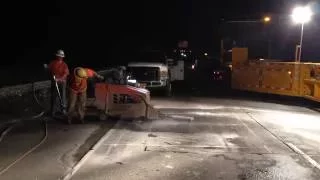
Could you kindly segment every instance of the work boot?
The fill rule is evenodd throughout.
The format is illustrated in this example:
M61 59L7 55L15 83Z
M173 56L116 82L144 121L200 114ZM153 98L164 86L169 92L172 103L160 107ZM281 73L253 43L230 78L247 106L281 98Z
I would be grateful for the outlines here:
M83 125L84 123L84 117L80 117L80 120Z
M68 117L67 120L69 125L71 125L72 121L72 117Z
M56 117L56 113L54 112L50 112L51 117L54 118Z
M79 114L79 118L82 124L84 124L84 113L80 112Z
M62 111L63 115L65 115L66 117L67 113L67 112L64 108Z

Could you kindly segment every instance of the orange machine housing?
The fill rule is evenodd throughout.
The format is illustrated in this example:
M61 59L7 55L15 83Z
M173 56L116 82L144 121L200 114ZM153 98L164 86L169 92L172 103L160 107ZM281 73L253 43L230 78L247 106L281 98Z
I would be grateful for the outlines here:
M139 118L141 117L148 118L148 109L150 102L150 92L143 88L137 88L132 86L124 85L118 85L103 83L97 83L95 86L95 94L96 98L94 102L94 106L103 114L110 116L114 116L124 118Z

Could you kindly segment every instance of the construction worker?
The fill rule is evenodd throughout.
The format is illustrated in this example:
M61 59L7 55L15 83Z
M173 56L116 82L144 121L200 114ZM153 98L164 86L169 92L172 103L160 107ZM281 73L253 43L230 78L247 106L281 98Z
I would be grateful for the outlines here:
M56 58L52 61L50 63L48 67L51 73L52 82L51 85L51 112L53 117L57 111L57 102L58 100L63 114L66 114L66 104L67 99L66 98L66 94L67 78L69 74L69 70L68 66L64 61L65 56L64 51L60 49L56 53Z
M119 84L123 85L127 84L127 78L126 67L124 66L120 66L118 67L119 75Z
M84 123L85 110L87 95L87 79L90 78L94 77L98 78L102 80L105 78L92 70L87 68L78 67L76 68L75 68L72 75L71 74L70 82L69 86L70 86L69 100L68 117L68 123L71 124L72 119L75 113L75 109L77 105L78 118L79 117L81 122Z

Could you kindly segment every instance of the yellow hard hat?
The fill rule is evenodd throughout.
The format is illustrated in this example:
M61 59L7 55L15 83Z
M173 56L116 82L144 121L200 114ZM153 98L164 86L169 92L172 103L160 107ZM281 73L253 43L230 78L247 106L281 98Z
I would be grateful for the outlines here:
M88 77L87 72L84 68L76 68L76 71L75 72L78 77L83 78L87 78Z

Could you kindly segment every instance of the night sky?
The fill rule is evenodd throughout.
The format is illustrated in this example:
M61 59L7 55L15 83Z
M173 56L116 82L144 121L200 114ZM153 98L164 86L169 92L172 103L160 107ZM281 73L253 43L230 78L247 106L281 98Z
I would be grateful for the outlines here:
M279 16L290 13L291 8L300 1L288 0L267 0L263 1L257 0L226 0L222 1L214 0L198 0L138 1L100 1L96 0L88 1L23 1L9 1L2 5L2 33L3 57L0 65L4 66L40 64L50 61L58 47L65 50L68 62L75 65L104 66L109 64L122 63L129 61L131 53L138 49L148 48L168 50L174 47L179 39L187 39L192 49L208 51L213 54L219 53L220 25L221 19L256 19L269 14ZM289 34L293 33L292 38L299 38L299 27L293 27ZM309 35L306 39L312 39Z

